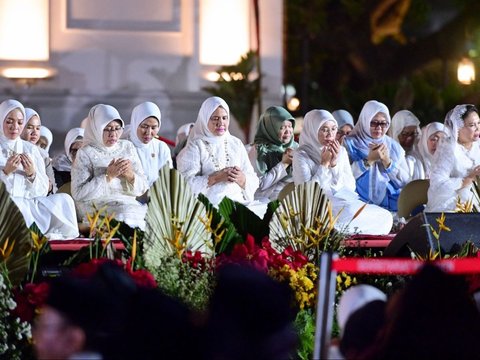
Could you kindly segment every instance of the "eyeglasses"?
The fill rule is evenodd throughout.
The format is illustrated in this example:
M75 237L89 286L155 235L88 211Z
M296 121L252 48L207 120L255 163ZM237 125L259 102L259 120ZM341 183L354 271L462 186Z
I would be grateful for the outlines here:
M330 133L336 132L337 130L337 128L336 127L330 128L323 127L319 129L319 131L325 134Z
M400 136L405 137L416 137L420 134L416 131L412 132L402 132L401 131Z
M388 122L372 121L370 123L370 127L375 129L379 127L383 129L387 128L389 124Z
M111 127L113 128L104 128L103 131L105 133L117 133L117 134L121 132L122 130L123 132L123 128L121 127L113 127L115 128Z

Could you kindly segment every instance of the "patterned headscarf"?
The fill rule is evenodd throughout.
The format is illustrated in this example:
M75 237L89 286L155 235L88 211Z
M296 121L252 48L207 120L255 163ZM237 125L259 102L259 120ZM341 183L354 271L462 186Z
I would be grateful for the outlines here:
M198 139L202 139L214 143L218 142L223 140L225 136L230 135L230 134L227 128L226 131L222 136L217 136L211 132L208 128L208 122L211 116L216 110L217 108L222 107L230 118L229 107L223 99L219 97L214 96L206 99L202 104L199 111L196 122L191 130L188 141L192 141Z
M137 130L140 125L145 119L149 117L153 117L157 119L159 128L160 130L161 124L161 114L160 110L158 106L152 102L143 102L135 107L132 112L130 126L129 138L133 143L137 147L145 147L149 144L144 144L138 137Z
M454 142L458 142L458 133L460 129L464 127L464 121L463 116L466 112L468 106L474 106L470 104L463 104L456 106L447 113L445 120L445 124L451 133L452 139Z
M267 109L260 117L255 135L254 142L257 148L257 167L260 173L264 174L280 162L286 149L299 147L298 145L294 140L293 132L291 140L287 143L282 143L282 142L278 135L283 122L287 120L292 123L293 130L295 126L295 120L291 114L282 107L276 106L272 106Z
M121 118L119 113L113 106L102 104L97 104L90 109L86 126L85 130L84 143L86 145L88 144L96 146L102 149L108 149L108 147L104 145L103 138L103 131L107 124L114 120L116 120L120 122L122 129L124 126L124 122Z

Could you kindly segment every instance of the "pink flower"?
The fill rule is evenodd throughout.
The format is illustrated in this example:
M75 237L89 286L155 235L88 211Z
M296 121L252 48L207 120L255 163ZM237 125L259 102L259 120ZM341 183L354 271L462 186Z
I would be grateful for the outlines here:
M230 255L222 254L217 258L217 266L222 266L231 263L251 266L259 270L264 272L268 272L268 252L257 245L256 246L254 237L249 234L246 239L244 243L235 245Z

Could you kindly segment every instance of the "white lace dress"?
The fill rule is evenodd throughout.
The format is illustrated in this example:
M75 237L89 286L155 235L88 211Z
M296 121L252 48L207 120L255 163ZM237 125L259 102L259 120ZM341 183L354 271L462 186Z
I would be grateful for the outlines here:
M457 143L445 142L440 145L435 154L430 177L430 184L428 192L428 201L426 211L435 212L450 212L455 210L456 204L458 198L464 203L472 199L477 206L479 204L474 197L470 186L462 188L463 179L469 174L473 167L480 165L480 150L479 141L473 143L470 150Z
M106 206L108 214L113 214L116 219L124 222L130 226L145 229L145 218L147 206L138 202L135 197L142 195L149 187L134 145L129 140L120 140L114 149L102 148L92 145L86 145L79 150L71 171L72 182L71 187L72 195L75 200L78 213L80 218L86 222L86 213L94 213L95 207L99 209ZM131 159L135 175L135 180L133 186L124 179L114 178L108 183L106 177L106 170L111 161L120 158Z
M211 142L201 139L197 139L188 142L186 147L181 151L177 158L177 168L187 180L195 194L203 193L213 205L217 206L225 196L235 201L245 204L253 202L255 192L259 185L259 180L250 162L243 143L236 137L229 135L217 142ZM231 167L236 165L242 170L246 177L245 189L242 189L237 183L231 182L226 182L218 183L212 186L208 186L208 179L209 175L226 167Z

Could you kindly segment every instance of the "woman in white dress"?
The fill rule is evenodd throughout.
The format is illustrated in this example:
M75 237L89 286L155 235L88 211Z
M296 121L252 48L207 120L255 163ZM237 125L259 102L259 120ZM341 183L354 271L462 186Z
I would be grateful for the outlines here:
M428 195L427 211L434 212L454 211L458 200L464 203L473 199L474 204L478 204L471 191L472 184L476 177L480 175L480 149L478 140L480 135L480 120L477 108L473 105L467 104L458 105L446 115L445 124L449 130L451 135L450 139L441 143L435 154L435 158L431 173Z
M295 184L299 184L311 181L318 182L331 202L334 215L340 214L336 227L343 230L348 225L347 231L376 235L389 233L392 227L393 219L390 212L376 205L368 204L354 220L353 217L365 203L360 200L355 190L355 182L350 165L346 149L336 140L336 133L338 129L337 123L332 114L325 110L312 110L305 115L303 128L299 139L300 147L294 152L293 161L293 177Z
M393 212L397 212L397 201L401 190L410 180L409 169L405 159L405 152L398 142L397 142L385 134L390 125L390 118L389 111L386 105L374 100L366 102L363 107L353 131L343 140L352 164L352 171L356 181L356 190L361 200L378 205Z
M21 133L25 125L25 110L22 104L15 100L6 100L0 104L0 116L3 125L0 131L0 169L0 180L5 183L7 191L20 210L28 227L35 223L43 234L50 239L76 238L78 234L78 227L73 199L67 194L55 194L47 197L49 181L45 171L45 165L37 146L20 138Z
M71 128L67 133L64 142L64 153L58 156L53 159L53 167L55 175L55 179L58 187L61 187L62 185L71 181L71 168L76 156L77 152L83 146L84 128Z
M258 189L255 194L255 198L259 200L265 199L269 200L273 200L277 199L279 192L289 183L293 181L291 174L292 169L291 165L293 156L293 150L297 148L298 144L294 141L294 132L295 120L291 114L283 108L278 106L271 106L261 116L258 123L253 145L248 152L250 160L260 180L260 184Z
M167 164L172 169L172 161L169 148L167 144L155 138L161 126L161 112L157 105L151 102L143 102L135 107L132 112L130 125L129 140L134 144L143 167L144 172L147 178L149 188L157 180L160 169Z
M125 124L116 109L110 105L98 104L90 109L85 131L84 144L78 151L71 173L72 180L71 187L72 195L75 200L79 215L85 222L86 214L92 214L95 210L106 206L106 212L133 228L138 227L143 230L145 229L145 218L147 206L138 202L135 197L142 195L149 187L134 145L129 140L119 140Z
M177 168L183 174L190 185L194 194L203 193L215 207L225 197L244 204L248 204L254 200L254 195L259 185L259 181L249 160L248 155L241 140L231 135L228 130L230 121L229 108L226 102L218 97L210 97L203 102L194 126L191 130L187 144L177 157Z
M418 145L418 151L415 155L418 161L422 163L425 174L425 178L429 179L430 177L432 166L434 159L434 155L440 143L444 141L449 135L448 134L449 132L445 125L439 122L432 122L427 125L422 129L422 133Z
M405 152L405 159L407 163L411 180L421 179L425 179L425 171L422 162L417 160L419 158L418 153L417 144L421 135L420 122L418 118L409 110L400 110L392 118L392 122L388 132L389 136L395 140L401 145Z
M25 108L26 120L26 124L20 138L31 143L38 146L38 143L40 139L41 127L42 129L41 120L39 114L34 110L30 108ZM39 150L41 155L44 160L45 165L46 173L49 179L49 194L57 192L57 187L55 179L54 172L51 159L48 152L43 148L39 146Z

